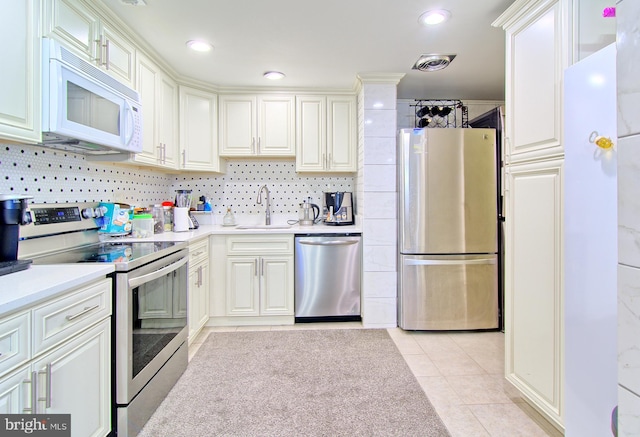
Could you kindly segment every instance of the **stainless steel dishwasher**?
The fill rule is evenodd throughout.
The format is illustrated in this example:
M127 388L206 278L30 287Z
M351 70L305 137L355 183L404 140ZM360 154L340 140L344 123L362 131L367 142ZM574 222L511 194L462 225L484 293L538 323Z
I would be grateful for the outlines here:
M361 301L361 234L317 234L295 235L295 322L338 321L361 321L360 305Z

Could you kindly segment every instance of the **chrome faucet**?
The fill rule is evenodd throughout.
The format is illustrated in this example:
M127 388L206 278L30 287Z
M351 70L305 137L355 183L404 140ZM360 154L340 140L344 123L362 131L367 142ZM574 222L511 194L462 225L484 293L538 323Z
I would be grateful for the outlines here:
M257 204L261 205L262 203L262 191L266 189L265 220L265 225L270 225L271 223L270 200L270 196L269 198L270 193L269 190L266 185L264 185L260 188L257 199Z

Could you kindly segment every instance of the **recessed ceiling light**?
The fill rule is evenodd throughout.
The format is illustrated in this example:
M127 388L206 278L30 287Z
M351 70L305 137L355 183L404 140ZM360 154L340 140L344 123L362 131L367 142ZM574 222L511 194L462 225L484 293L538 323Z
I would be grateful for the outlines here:
M212 45L206 42L197 40L191 40L186 43L188 47L195 51L204 52L210 51L213 47Z
M273 80L278 80L284 78L285 76L282 72L274 71L267 71L269 72L265 72L263 76L268 79Z
M448 10L431 10L423 13L419 18L419 22L425 25L434 25L442 23L446 21L450 18L451 14Z

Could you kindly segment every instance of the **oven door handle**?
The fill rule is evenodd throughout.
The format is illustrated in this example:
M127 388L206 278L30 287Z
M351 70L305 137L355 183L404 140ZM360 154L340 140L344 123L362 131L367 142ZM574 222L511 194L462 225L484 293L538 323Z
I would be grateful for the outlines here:
M138 286L156 279L161 277L178 269L184 265L188 262L188 258L186 256L180 260L151 273L137 277L129 279L128 284L130 289L138 287Z

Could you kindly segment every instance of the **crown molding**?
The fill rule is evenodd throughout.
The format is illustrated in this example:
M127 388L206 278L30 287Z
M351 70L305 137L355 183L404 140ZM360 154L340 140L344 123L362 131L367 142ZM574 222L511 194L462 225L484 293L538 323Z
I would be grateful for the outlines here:
M405 75L405 73L358 73L357 76L361 83L370 84L392 84L397 85L400 81Z

